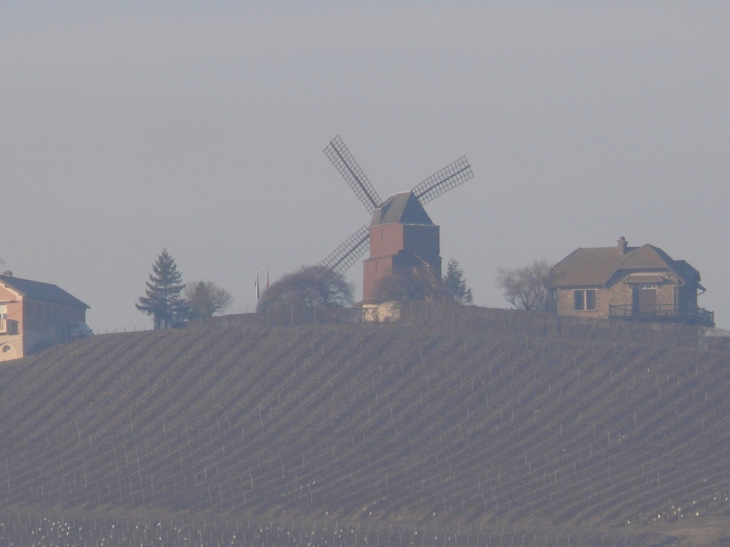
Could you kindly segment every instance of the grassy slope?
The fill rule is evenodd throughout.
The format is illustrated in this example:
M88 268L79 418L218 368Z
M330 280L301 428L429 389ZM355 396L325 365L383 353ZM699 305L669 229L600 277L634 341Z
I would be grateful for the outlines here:
M140 514L217 514L227 518L338 520L347 522L408 523L424 526L448 523L472 527L510 522L513 535L529 523L551 523L557 527L595 525L614 527L702 515L723 515L730 506L728 353L611 343L463 335L361 325L336 327L228 328L104 335L52 350L0 368L0 507L93 514L118 510Z

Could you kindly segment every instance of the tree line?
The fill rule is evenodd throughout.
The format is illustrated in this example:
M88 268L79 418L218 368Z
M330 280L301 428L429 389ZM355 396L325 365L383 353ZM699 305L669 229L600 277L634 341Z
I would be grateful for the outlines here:
M257 306L257 313L268 313L278 309L322 309L345 308L350 306L354 303L353 287L342 274L318 265L304 267L283 277L274 283L262 294ZM381 283L376 292L376 300L406 302L418 301L441 302L446 301L461 304L473 304L472 290L467 287L463 271L455 259L451 259L448 264L446 274L442 277L435 274L430 266L425 265L417 267L396 269Z
M135 306L140 312L153 317L154 329L165 329L180 325L187 320L196 319L202 320L226 309L233 304L233 299L228 291L217 286L214 282L201 280L195 282L183 283L181 274L173 257L164 249L158 256L152 267L152 271L146 284L146 295L139 298L139 302Z
M307 309L349 307L353 302L353 289L343 275L320 266L306 266L283 277L272 285L262 296L256 310L264 313L275 308ZM446 273L440 278L427 266L396 269L380 283L375 296L375 301L418 302L450 302L460 304L473 304L472 291L467 285L463 270L455 258L448 261ZM556 307L555 297L551 287L551 264L543 259L519 268L498 268L497 285L501 290L505 299L513 308L521 310L554 312Z
M163 329L181 325L186 321L197 319L204 320L230 307L234 301L229 292L210 281L203 280L185 283L174 259L164 248L153 264L146 286L145 296L140 297L136 307L140 312L153 317L154 329ZM318 265L306 266L284 276L266 289L257 303L257 313L267 313L275 309L326 309L351 307L354 301L353 287L342 274ZM472 291L467 285L463 270L457 260L453 258L447 264L446 274L437 276L429 265L396 269L381 283L376 292L376 301L457 303L463 305L473 304ZM502 290L505 298L514 308L531 311L554 311L555 303L550 287L551 265L545 260L539 260L527 266L513 269L499 268L496 283Z

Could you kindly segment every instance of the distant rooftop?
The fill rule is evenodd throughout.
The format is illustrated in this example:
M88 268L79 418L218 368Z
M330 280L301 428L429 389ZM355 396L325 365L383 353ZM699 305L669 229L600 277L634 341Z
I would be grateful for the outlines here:
M76 298L56 285L23 279L5 275L0 275L0 283L15 290L24 296L34 300L58 303L83 308L90 308L87 304Z
M694 283L700 283L700 273L684 260L674 260L660 248L647 244L640 247L629 247L626 239L620 238L618 246L597 248L579 248L555 265L552 274L552 283L553 287L605 286L618 273L623 271L628 275L637 270L645 272L670 270L685 282Z
M370 227L386 224L397 223L401 224L432 225L434 224L428 215L418 199L411 191L396 194L388 199L378 208L374 211Z

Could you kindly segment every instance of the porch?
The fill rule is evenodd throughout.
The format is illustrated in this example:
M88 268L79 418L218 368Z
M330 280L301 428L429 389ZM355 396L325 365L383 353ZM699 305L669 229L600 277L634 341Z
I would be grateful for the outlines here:
M632 320L651 321L682 322L692 324L699 324L709 326L714 326L714 312L705 309L695 305L689 304L680 305L676 304L657 304L649 308L644 305L635 307L631 305L611 305L609 308L609 318Z

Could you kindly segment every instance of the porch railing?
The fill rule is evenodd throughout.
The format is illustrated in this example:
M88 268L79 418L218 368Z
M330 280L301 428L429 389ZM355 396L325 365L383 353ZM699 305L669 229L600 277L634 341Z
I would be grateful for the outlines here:
M640 309L631 305L613 305L609 307L609 317L613 318L647 320L656 320L679 321L714 326L714 312L705 309L692 304L658 304L650 310L644 309Z

